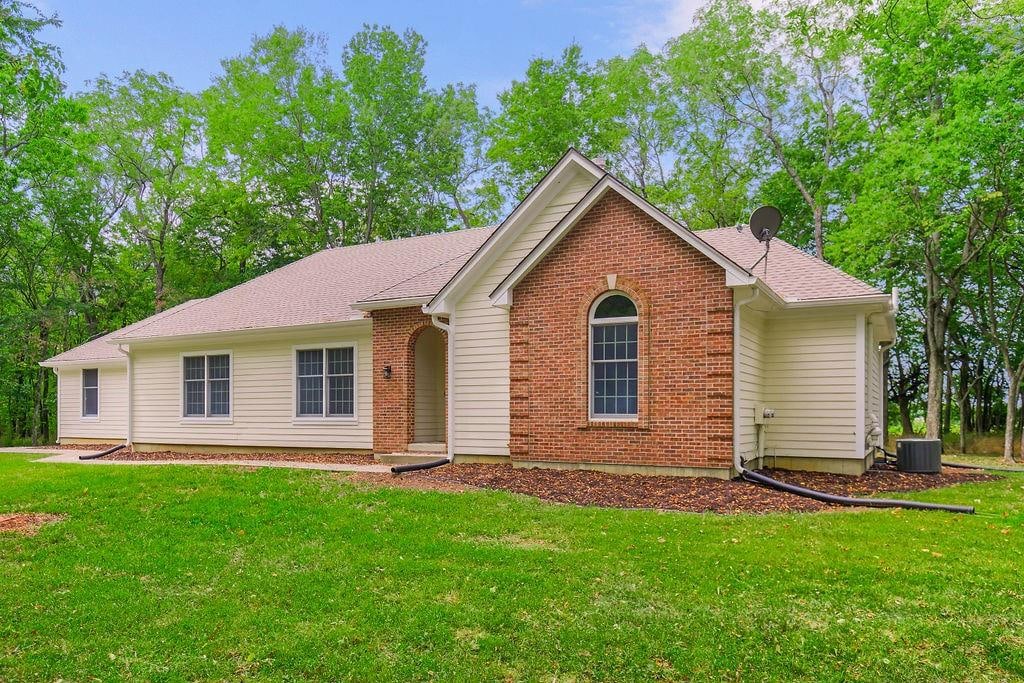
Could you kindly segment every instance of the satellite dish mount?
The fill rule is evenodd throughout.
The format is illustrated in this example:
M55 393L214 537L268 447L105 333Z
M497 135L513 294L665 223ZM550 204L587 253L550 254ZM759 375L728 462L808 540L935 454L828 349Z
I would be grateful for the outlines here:
M765 264L764 269L767 274L767 261L771 241L777 234L782 222L782 213L778 208L768 205L757 208L751 215L749 221L749 229L751 233L757 240L765 245L765 250L760 259L751 266L751 271L764 260Z

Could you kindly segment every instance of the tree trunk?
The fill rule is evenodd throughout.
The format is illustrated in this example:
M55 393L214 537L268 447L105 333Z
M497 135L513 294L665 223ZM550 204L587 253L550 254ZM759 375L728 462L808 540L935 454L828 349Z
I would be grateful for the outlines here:
M1017 404L1020 379L1008 370L1007 375L1008 384L1007 409L1006 420L1004 432L1004 450L1003 455L1004 461L1011 464L1014 463L1015 431Z
M154 260L154 296L155 294L154 306L156 314L163 311L166 306L165 277L166 265L165 260L161 257Z
M927 438L941 438L941 425L943 396L944 372L943 354L939 344L931 343L928 346L928 378L927 401L925 428ZM936 334L933 330L929 336Z
M815 255L820 260L824 260L823 249L823 209L819 204L815 203L813 207L814 234L815 248Z
M951 364L947 364L945 386L944 412L943 419L944 425L943 434L949 434L952 430L952 415L953 393L953 381L952 368Z
M897 399L899 410L901 424L902 436L906 437L913 436L914 432L912 418L910 412L910 401L905 395L901 395Z

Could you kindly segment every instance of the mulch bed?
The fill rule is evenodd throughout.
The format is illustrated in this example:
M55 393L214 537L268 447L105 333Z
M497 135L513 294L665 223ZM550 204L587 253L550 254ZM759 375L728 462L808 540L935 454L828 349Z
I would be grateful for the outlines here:
M356 464L360 465L377 464L372 455L341 452L307 453L297 453L293 452L281 453L268 452L260 453L185 453L168 451L158 452L140 452L123 450L104 457L104 460L119 461L142 461L165 460L195 461L228 460L241 462L273 460L277 461L334 464Z
M24 513L22 514L16 514L0 515L0 533L7 532L17 533L22 535L29 536L35 535L44 524L56 522L64 517L57 515L33 513Z
M620 475L584 470L519 469L506 465L461 464L401 475L398 479L405 486L424 488L460 486L509 491L556 502L590 506L628 508L646 508L695 512L740 513L803 512L841 508L813 500L737 480L637 475ZM938 475L907 474L888 469L875 469L860 477L843 475L775 470L764 470L765 474L782 480L839 495L868 495L882 492L917 491L969 482L990 481L1000 478L995 476L946 468ZM385 483L386 477L364 478Z

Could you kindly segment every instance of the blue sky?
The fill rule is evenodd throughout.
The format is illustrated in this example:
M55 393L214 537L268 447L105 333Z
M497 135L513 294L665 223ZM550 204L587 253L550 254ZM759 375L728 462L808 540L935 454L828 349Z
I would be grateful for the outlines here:
M61 48L67 68L66 81L72 91L82 90L95 76L137 69L168 72L181 86L194 90L204 88L219 70L219 60L245 52L253 35L266 33L276 24L307 29L328 35L331 61L336 64L345 41L364 23L386 24L396 29L414 28L428 40L427 71L432 85L453 82L477 83L482 103L493 104L495 94L522 75L531 57L556 55L573 40L580 43L588 60L624 53L640 42L659 47L668 36L685 29L699 0L607 0L599 3L582 0L512 0L505 2L378 0L293 0L286 2L263 0L183 0L153 2L120 0L35 0L46 13L57 13L64 26L47 34L47 39Z

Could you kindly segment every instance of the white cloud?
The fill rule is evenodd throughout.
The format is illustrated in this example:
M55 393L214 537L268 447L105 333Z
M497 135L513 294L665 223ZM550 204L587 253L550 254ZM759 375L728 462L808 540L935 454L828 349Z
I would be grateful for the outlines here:
M643 43L652 49L660 49L666 41L690 29L695 12L704 4L704 0L630 0L621 6L624 33L623 37L631 47Z
M617 7L621 37L626 46L631 48L643 43L653 50L660 49L668 40L677 36L691 28L694 15L708 0L624 0ZM766 0L748 0L753 7L758 8L762 7Z

